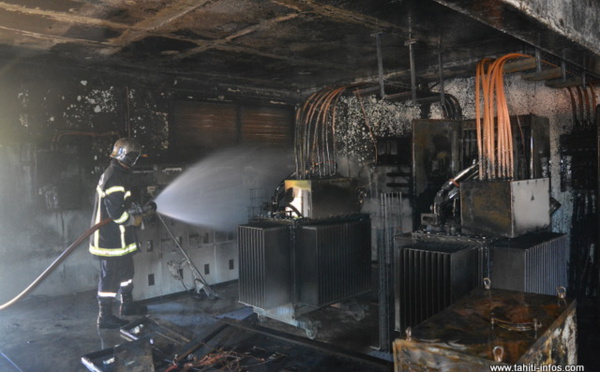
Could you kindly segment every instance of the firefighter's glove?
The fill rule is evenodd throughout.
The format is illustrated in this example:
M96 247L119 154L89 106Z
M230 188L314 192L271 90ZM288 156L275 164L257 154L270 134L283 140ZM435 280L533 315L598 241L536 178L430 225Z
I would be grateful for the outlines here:
M130 226L134 226L138 227L142 225L143 219L144 218L140 215L130 215L130 217L127 225Z

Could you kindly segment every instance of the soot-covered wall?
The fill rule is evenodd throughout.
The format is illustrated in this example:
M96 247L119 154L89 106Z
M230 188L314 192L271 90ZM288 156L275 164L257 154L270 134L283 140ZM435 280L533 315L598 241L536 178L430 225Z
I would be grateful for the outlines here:
M21 291L59 255L64 249L89 228L93 194L98 177L107 164L110 148L117 136L132 135L140 139L155 162L168 157L173 124L171 112L175 93L120 77L86 71L15 66L0 72L0 204L3 213L0 217L0 303L6 301ZM443 116L439 105L433 104L427 111L408 102L381 101L372 97L341 97L338 109L337 136L340 172L366 181L374 195L380 187L377 167L373 164L374 137L405 136L410 135L413 118L439 119ZM548 88L542 84L523 81L517 76L508 76L506 82L509 110L512 115L531 114L547 117L550 121L552 194L563 206L553 215L552 223L554 232L571 232L573 202L573 189L562 190L558 181L560 171L559 136L572 130L574 124L568 91ZM35 291L34 295L53 295L93 289L97 282L98 264L91 258L84 243ZM454 96L460 104L464 119L474 118L474 84L472 79L455 79L445 82L446 92ZM366 210L376 211L377 203L375 199L372 206L367 200ZM410 221L411 210L404 210L406 221Z
M119 136L131 135L140 139L146 150L158 156L168 150L169 108L169 94L158 91L117 76L57 67L44 67L15 64L0 71L0 204L2 212L0 219L0 302L4 303L22 290L34 279L67 247L90 227L93 193L99 176L108 163L108 155L112 145ZM97 282L98 264L88 253L86 241L32 293L48 295L62 294L94 288Z

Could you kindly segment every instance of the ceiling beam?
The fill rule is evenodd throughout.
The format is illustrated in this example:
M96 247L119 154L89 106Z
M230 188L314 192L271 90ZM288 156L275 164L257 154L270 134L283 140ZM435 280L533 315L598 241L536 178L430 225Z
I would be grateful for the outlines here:
M152 32L165 27L191 12L212 2L214 0L181 0L170 4L162 9L153 17L146 18L121 34L119 37L111 39L111 43L115 46L125 46L131 43L142 39Z
M25 6L12 4L0 1L0 10L3 10L7 12L25 14L23 15L32 16L32 22L35 22L35 17L41 17L67 24L75 24L104 27L120 30L135 28L136 26L127 25L120 23L113 22L97 18L80 16L74 13L60 12L35 8L30 8Z
M358 24L374 31L384 31L388 33L398 33L402 35L406 34L406 30L402 27L396 24L384 21L378 18L346 10L342 8L324 4L308 0L272 0L273 3L296 10L301 13L310 13L320 15L329 19L340 22Z
M98 46L111 47L111 45L106 43L86 39L67 37L59 35L51 35L34 32L2 26L0 24L0 29L8 33L19 35L24 38L37 41L38 42L37 47L39 49L47 49L49 45L53 46L62 43L68 42L93 46ZM31 42L27 42L28 46L33 49L37 48ZM46 42L46 45L41 45L39 41Z
M179 40L197 43L198 47L192 48L182 53L179 53L173 58L181 60L193 55L212 49L249 54L278 60L320 68L335 69L341 71L351 72L353 69L344 68L339 64L323 63L313 59L296 58L288 57L277 54L258 51L260 50L230 44L230 42L238 38L245 36L262 29L268 28L275 24L288 21L296 18L301 15L298 13L292 13L261 21L260 23L247 27L221 39L208 41L203 41L191 40L187 38L180 38Z
M268 27L274 24L287 21L295 18L299 15L296 13L292 13L286 15L266 20L262 20L260 23L247 27L221 39L207 41L197 42L198 46L197 48L193 48L183 53L178 54L176 58L182 59L194 54L200 53L210 49L225 45L225 44L238 38L252 33L262 28ZM195 42L195 41L183 38L185 40Z
M561 1L535 0L500 0L504 3L517 9L527 16L534 18L555 32L577 43L600 56L600 30L598 26L598 19L600 19L600 3L596 1Z
M565 60L572 65L596 76L600 76L600 31L597 26L597 20L600 16L600 4L593 1L570 1L566 2L539 0L497 0L483 7L480 0L432 0L438 3L505 33L559 59Z
M212 49L238 53L242 53L293 63L305 66L313 66L316 68L322 68L335 69L341 71L352 72L354 69L342 67L339 63L326 63L311 59L300 58L283 56L283 55L266 52L262 52L252 48L236 45L227 44L228 38L211 41L204 41L192 40L188 38L173 36L171 34L170 38L174 40L185 41L195 43L199 46L173 56L173 59L181 60L193 55Z

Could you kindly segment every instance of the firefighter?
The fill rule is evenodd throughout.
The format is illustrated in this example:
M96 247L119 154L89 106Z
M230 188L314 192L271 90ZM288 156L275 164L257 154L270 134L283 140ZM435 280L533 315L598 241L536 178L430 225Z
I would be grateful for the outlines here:
M115 142L110 158L110 164L101 176L97 187L92 225L110 217L110 222L99 229L90 238L89 252L100 259L100 273L97 296L99 307L99 313L97 324L99 328L113 329L126 325L128 321L113 315L113 303L119 293L121 298L120 316L143 315L147 312L147 307L134 302L132 295L133 287L134 265L132 255L138 248L135 229L141 225L142 217L130 212L131 206L131 188L130 183L131 171L141 154L142 147L138 141L132 138L120 138Z

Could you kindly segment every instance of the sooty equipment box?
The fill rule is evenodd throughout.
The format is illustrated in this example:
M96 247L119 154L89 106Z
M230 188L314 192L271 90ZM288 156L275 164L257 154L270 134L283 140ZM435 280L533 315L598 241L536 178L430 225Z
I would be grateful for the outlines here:
M490 371L490 365L504 365L539 366L546 365L561 366L577 364L576 327L576 301L566 298L564 291L555 296L496 289L477 288L459 301L414 327L407 329L405 338L394 340L394 363L395 371Z

